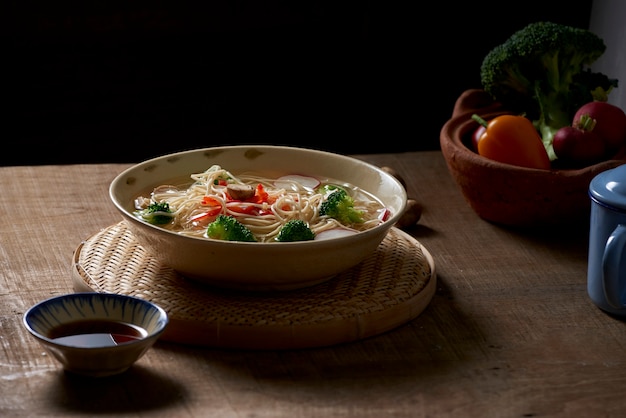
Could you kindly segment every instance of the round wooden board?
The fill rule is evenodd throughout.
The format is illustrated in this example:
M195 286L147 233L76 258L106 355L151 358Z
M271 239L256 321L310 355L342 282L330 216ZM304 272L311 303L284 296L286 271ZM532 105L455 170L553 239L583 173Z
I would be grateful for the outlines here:
M124 294L144 298L160 305L168 312L171 321L161 339L167 341L200 346L245 349L287 349L319 347L354 341L383 333L414 319L427 307L435 292L436 278L434 262L429 252L413 237L394 227L390 231L374 254L367 260L323 283L303 289L267 293L247 292L214 288L188 279L158 261L137 244L132 234L123 221L100 231L81 243L75 251L72 262L72 272L75 291L94 291Z

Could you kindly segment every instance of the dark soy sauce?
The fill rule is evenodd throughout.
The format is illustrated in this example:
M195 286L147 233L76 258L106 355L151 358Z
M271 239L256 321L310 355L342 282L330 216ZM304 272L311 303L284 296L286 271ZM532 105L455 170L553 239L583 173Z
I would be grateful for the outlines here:
M68 323L57 326L50 331L48 337L61 344L77 347L91 348L98 347L109 347L143 338L147 335L147 331L137 326L122 322L106 320L83 320Z

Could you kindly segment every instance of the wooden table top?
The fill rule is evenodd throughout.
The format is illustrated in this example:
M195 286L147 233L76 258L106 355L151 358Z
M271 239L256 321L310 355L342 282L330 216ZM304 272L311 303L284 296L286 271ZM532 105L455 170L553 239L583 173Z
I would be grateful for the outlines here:
M84 239L121 220L108 197L108 184L128 164L110 164L0 167L0 206L4 215L0 225L0 416L72 416L281 417L548 417L622 417L626 412L626 371L626 324L601 312L588 298L586 288L588 225L572 225L570 231L518 232L493 225L477 217L464 200L448 172L440 151L356 156L377 165L394 167L406 181L408 194L422 203L425 209L417 227L407 231L432 254L437 272L437 289L429 305L415 320L378 336L330 347L292 350L264 351L203 348L160 341L125 374L105 379L87 380L64 373L57 362L43 351L22 325L22 316L28 307L43 299L72 291L71 255Z

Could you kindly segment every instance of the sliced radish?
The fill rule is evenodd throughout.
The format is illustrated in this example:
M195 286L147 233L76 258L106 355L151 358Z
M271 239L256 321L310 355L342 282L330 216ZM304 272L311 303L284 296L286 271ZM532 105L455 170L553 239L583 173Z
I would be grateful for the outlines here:
M309 190L313 190L320 185L320 181L313 177L295 174L289 174L291 175L280 176L274 183L274 185L279 188L283 188L287 190L294 190L293 184L296 183Z
M388 219L392 216L392 212L388 209L387 208L383 208L383 209L378 211L378 219L382 222L386 221Z
M353 235L359 233L356 231L338 228L334 228L320 232L315 236L314 240L321 240L338 238L346 236Z

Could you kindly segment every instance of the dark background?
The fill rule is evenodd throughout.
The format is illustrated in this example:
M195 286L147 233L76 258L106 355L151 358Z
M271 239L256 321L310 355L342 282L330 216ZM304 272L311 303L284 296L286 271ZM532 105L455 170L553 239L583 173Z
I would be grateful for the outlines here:
M548 20L588 28L592 1L529 1L518 3L492 2L383 2L373 1L325 2L261 1L205 2L133 1L52 2L40 1L12 2L2 14L2 35L5 42L3 97L3 148L0 165L88 163L95 162L134 162L166 153L193 148L235 144L272 144L301 146L343 153L374 153L439 149L439 131L450 115L456 98L466 88L480 88L479 67L486 52L531 21Z

